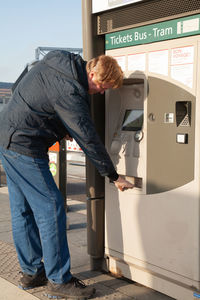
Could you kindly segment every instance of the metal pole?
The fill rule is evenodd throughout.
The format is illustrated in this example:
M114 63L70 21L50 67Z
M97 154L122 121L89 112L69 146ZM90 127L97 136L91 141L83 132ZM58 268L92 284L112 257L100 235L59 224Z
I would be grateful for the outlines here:
M66 140L64 139L60 141L59 161L59 189L62 194L64 201L65 210L67 211L67 189L66 191L67 178L66 174L67 174L66 154Z
M87 227L88 249L88 253L90 256L90 264L92 270L101 270L104 260L104 196L105 192L104 183L104 178L100 176L95 167L86 159L86 192L88 197L87 206ZM85 60L88 60L99 55L104 53L104 37L97 37L97 26L96 17L92 13L92 0L82 0L83 40L83 56ZM91 113L96 129L102 140L104 143L105 135L104 131L105 129L105 97L102 95L93 95L91 98Z
M39 60L40 51L38 46L37 50L36 48L35 51L35 59L38 60Z

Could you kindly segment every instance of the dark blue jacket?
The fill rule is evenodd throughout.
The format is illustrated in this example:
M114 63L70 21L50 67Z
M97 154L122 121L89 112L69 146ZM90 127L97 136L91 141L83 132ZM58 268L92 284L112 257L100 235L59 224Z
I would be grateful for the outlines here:
M96 131L90 115L90 106L88 94L88 82L86 70L86 63L80 56L64 51L51 51L27 73L17 86L10 101L0 113L0 145L7 149L32 157L43 158L47 157L48 148L57 141L60 141L68 133L76 140L85 153L94 164L102 176L107 176L116 181L117 176L112 162Z

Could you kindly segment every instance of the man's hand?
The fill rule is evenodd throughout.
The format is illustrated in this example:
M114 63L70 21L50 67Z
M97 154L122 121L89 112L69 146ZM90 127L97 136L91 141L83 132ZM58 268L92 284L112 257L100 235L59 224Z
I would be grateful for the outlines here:
M68 134L64 137L67 141L68 140L72 142L73 140L73 138L69 135Z
M124 177L119 176L117 180L115 181L114 182L115 186L120 190L123 191L127 189L131 189L135 186L128 181L123 178Z

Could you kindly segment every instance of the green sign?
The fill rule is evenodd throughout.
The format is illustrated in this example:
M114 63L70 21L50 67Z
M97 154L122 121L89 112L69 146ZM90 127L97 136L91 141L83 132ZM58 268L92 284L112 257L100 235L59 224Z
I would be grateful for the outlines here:
M161 41L173 39L200 34L200 14L191 16L167 21L149 25L139 27L107 34L106 33L106 38L105 42L106 50L121 48L125 47L138 45L151 43Z

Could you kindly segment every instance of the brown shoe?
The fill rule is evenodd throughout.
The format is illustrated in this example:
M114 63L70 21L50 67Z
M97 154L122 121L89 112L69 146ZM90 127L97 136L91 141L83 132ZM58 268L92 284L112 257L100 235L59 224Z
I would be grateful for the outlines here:
M33 288L43 286L47 284L47 280L46 275L44 269L43 271L38 274L38 273L34 275L29 275L25 273L21 272L20 272L22 275L19 282L19 288L23 289L24 290L32 289Z
M93 296L95 292L95 288L88 286L87 286L80 280L74 277L72 277L70 281L66 283L61 284L57 284L50 282L48 282L48 283L45 294L48 298L68 298L75 299L79 300L88 299Z

